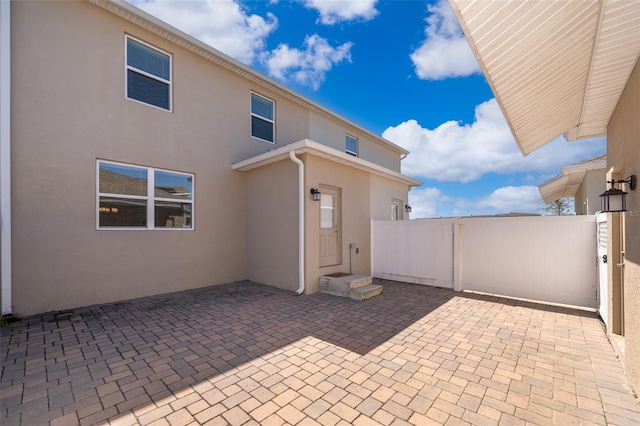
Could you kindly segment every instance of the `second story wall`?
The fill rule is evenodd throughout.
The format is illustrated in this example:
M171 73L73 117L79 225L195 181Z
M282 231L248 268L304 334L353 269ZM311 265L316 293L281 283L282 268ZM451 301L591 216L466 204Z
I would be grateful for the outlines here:
M307 137L308 133L308 112L305 108L182 47L89 3L81 2L38 1L34 2L16 2L14 9L13 63L15 84L25 89L32 108L43 111L62 127L72 117L70 125L86 129L86 134L108 137L114 154L122 152L123 148L153 162L170 156L179 159L188 139L215 148L211 158L212 166L228 167L231 163ZM170 107L166 110L126 98L126 36L170 56ZM275 144L251 137L251 91L273 100L275 107ZM66 144L78 143L80 149L90 146L93 138L87 137L85 141L65 140ZM158 144L158 139L173 140L173 144Z
M400 164L401 158L400 153L377 141L365 133L355 128L351 128L332 121L314 112L310 112L309 117L309 139L331 147L344 153L347 148L345 139L347 135L356 139L357 149L357 156L363 159L380 165L396 172L400 172Z
M263 76L193 39L169 32L161 22L138 25L137 15L131 15L134 23L88 2L63 2L46 0L16 5L19 24L24 30L14 37L14 51L17 57L20 77L18 84L27 84L40 101L39 105L64 119L69 111L76 111L77 124L113 137L115 147L118 140L135 140L134 144L127 142L127 149L143 151L146 159L150 150L162 158L168 154L177 155L173 148L167 152L155 142L159 138L173 138L179 147L186 139L196 139L200 143L215 147L215 157L210 161L227 165L299 140L310 139L344 152L346 134L355 140L355 153L361 158L399 172L402 150L328 112L324 113L321 107ZM168 88L167 106L157 107L130 98L128 91L128 81L132 65L128 51L130 40L146 49L168 58L167 72L164 78ZM273 139L269 142L252 136L252 93L264 100L272 110ZM118 8L118 13L130 14L134 13ZM107 7L124 7L106 3Z

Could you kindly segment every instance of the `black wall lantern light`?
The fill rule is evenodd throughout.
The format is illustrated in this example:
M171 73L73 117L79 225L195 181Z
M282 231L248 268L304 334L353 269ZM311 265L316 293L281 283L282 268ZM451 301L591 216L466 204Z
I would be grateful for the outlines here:
M405 204L405 209L407 213L411 213L412 212L412 208L411 206L407 204L406 206Z
M626 197L627 193L620 189L614 187L616 183L620 184L627 183L631 191L635 190L637 182L635 175L632 175L627 178L622 180L618 180L606 181L612 185L612 187L600 195L601 199L601 212L622 212L626 211Z
M321 199L321 195L320 191L316 188L311 188L310 190L311 196L312 194L313 201L320 201Z

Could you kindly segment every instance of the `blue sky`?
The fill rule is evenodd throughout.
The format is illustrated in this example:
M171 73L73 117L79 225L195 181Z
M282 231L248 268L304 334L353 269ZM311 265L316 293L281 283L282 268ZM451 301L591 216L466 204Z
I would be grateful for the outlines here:
M605 138L568 143L561 137L526 157L521 154L496 101L468 45L447 1L383 0L296 0L258 1L236 0L128 0L133 4L371 131L411 151L402 164L402 172L424 182L424 186L410 190L409 202L413 206L412 218L463 215L495 214L513 212L543 213L544 204L536 186L561 172L559 167L605 153Z

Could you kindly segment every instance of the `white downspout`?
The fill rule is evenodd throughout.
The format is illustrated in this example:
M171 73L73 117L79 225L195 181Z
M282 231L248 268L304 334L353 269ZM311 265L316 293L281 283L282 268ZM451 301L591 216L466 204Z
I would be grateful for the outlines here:
M10 127L11 123L11 80L10 76L11 66L11 60L10 1L0 1L0 229L1 233L0 242L0 289L2 296L1 315L12 313L11 252L11 133Z
M295 155L294 151L290 151L289 154L291 160L298 165L298 193L299 199L298 211L299 219L299 249L298 247L299 255L299 286L296 292L297 296L303 293L305 286L305 279L304 281L305 273L304 267L305 255L305 237L304 239L305 232L304 223L305 219L304 214L304 198L305 194L304 175L304 163Z

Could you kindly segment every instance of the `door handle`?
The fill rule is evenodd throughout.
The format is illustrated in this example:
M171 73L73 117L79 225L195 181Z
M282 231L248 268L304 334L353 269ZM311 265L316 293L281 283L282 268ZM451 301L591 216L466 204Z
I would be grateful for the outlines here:
M602 260L604 264L605 263L606 265L607 261L607 256L606 254L602 256Z

